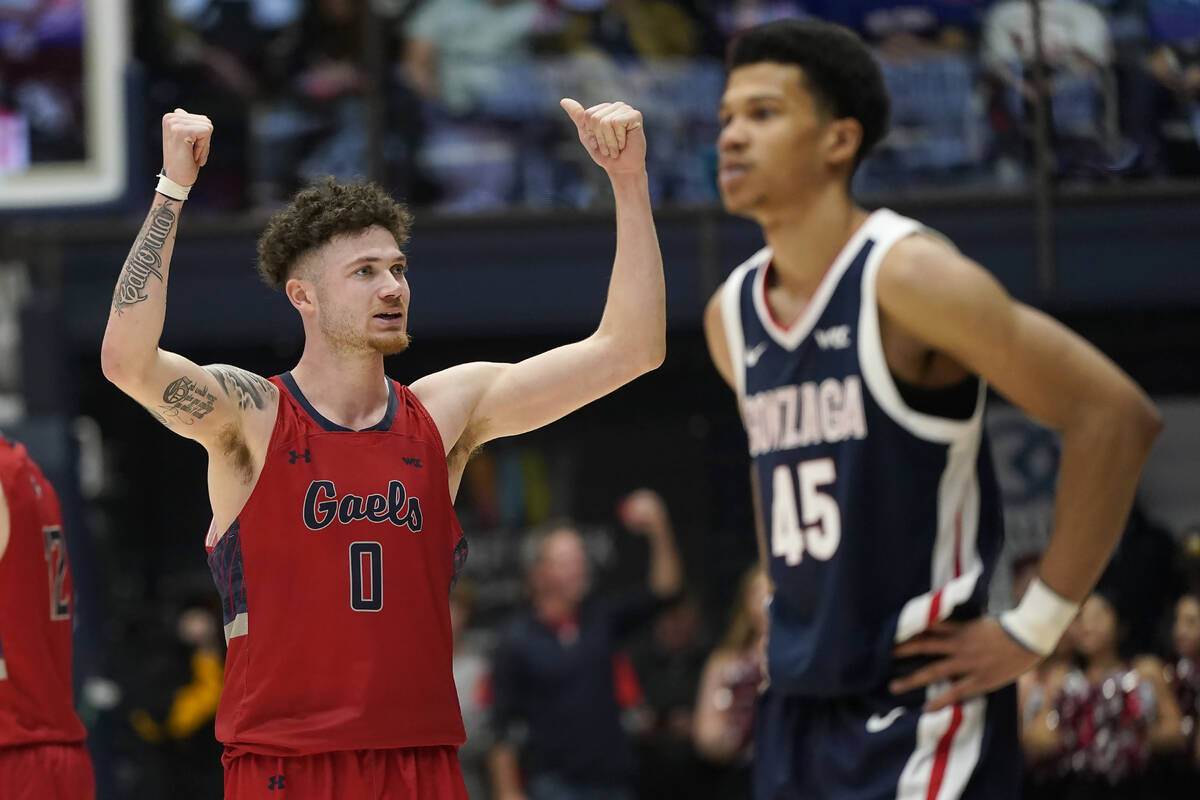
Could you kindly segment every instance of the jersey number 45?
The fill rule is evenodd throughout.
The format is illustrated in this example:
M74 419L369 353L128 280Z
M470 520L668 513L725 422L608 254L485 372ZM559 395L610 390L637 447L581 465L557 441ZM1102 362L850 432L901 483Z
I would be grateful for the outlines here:
M834 483L836 479L835 462L829 457L800 462L795 469L799 492L792 478L792 469L785 465L775 466L772 481L771 536L771 552L773 557L783 557L787 565L794 566L802 562L805 551L816 560L826 561L833 557L840 543L841 517L836 498L820 489Z

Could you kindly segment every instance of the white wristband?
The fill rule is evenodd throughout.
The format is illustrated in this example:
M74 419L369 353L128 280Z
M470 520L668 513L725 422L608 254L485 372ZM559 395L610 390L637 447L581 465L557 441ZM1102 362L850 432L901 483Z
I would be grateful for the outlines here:
M1000 615L1000 624L1011 637L1026 648L1044 657L1051 654L1078 611L1080 604L1065 599L1045 584L1038 578L1034 578L1017 607Z
M165 172L159 172L159 181L156 188L156 192L162 194L166 197L180 201L186 201L190 192L190 186L184 186L175 182L166 175Z

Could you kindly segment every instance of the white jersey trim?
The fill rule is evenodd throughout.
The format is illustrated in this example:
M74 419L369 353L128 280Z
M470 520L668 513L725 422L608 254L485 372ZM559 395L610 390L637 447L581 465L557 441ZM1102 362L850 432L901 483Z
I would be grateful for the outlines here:
M0 680L7 680L8 676L6 664L4 659L0 657Z
M873 235L881 215L891 214L885 208L870 214L842 248L827 271L801 314L786 329L777 323L768 307L765 284L770 258L766 259L754 276L753 302L761 322L770 337L781 346L790 351L794 351L810 333L827 306L843 275L859 253L867 238Z
M225 638L227 645L232 638L248 635L248 615L245 611L236 615L232 621L224 626Z
M976 435L981 428L986 396L986 382L979 378L979 393L974 413L969 419L959 420L935 416L916 411L904 403L886 362L880 332L876 285L876 279L884 257L895 243L924 229L919 223L882 208L872 218L872 232L876 241L863 271L858 338L859 361L867 388L884 412L899 425L919 438L946 445Z
M982 572L982 560L977 550L977 543L981 502L977 465L982 432L977 436L961 439L949 445L946 466L939 482L937 505L938 525L931 567L932 587L944 587L964 573Z
M728 276L721 289L721 309L731 367L735 378L735 388L739 402L745 395L746 352L743 327L741 317L741 290L747 274L769 261L772 255L770 248L764 247L740 265Z

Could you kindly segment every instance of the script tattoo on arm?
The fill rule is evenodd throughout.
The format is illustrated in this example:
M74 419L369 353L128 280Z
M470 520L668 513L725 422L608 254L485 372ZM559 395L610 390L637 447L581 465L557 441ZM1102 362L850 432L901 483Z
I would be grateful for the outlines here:
M217 398L213 393L209 392L206 386L201 386L184 375L169 383L163 394L164 403L158 406L161 416L169 420L174 420L190 425L213 411Z
M264 378L248 371L226 365L210 365L204 369L216 378L227 397L236 402L240 410L248 410L252 406L259 410L264 409L277 393L276 387Z
M170 235L177 216L167 202L152 211L122 270L114 293L113 308L119 316L124 310L147 299L146 286L152 276L162 283L162 251Z

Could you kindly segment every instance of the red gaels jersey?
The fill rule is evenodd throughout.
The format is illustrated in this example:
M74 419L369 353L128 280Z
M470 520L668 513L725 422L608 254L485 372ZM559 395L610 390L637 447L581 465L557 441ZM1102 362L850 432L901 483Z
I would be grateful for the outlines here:
M57 494L35 463L29 458L23 445L13 444L0 437L0 484L3 488L10 520L10 537L0 563L0 747L40 743L66 743L82 741L86 733L73 708L72 679L72 583Z
M233 750L270 755L294 755L333 751L461 744L465 738L452 672L452 642L448 596L455 575L466 559L466 543L452 506L443 444L432 418L409 389L389 380L390 401L382 421L357 432L330 422L311 406L289 373L270 379L281 390L277 418L259 480L233 525L215 542L210 531L209 565L223 603L227 655L224 687L216 722L216 737Z

